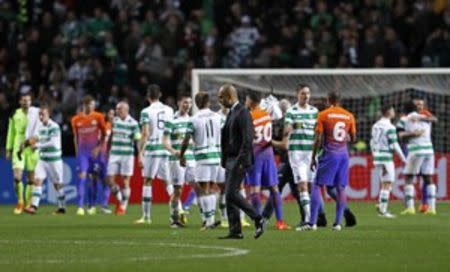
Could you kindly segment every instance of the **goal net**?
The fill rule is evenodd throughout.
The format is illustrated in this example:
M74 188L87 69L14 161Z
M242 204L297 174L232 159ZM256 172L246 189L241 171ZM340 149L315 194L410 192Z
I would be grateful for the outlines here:
M286 69L194 69L192 73L192 95L201 90L209 93L213 103L213 107L218 108L217 95L219 87L226 83L233 84L238 90L242 100L247 92L259 92L267 96L271 94L279 99L286 98L292 102L296 103L296 87L301 83L309 84L311 91L311 104L321 109L326 107L325 96L330 91L337 91L341 94L343 106L355 114L357 122L357 143L351 147L351 161L349 194L350 198L365 200L374 199L378 196L379 188L379 182L373 170L369 144L370 140L371 127L380 116L381 105L390 104L394 106L398 116L405 104L411 102L413 97L421 97L426 101L427 107L439 120L433 127L433 142L436 155L436 174L435 178L438 185L438 198L443 199L449 199L449 194L447 189L450 185L447 170L450 164L450 69L314 69L310 70ZM394 197L401 198L402 194L400 189L403 183L402 165L396 160L397 174L397 181L393 193Z

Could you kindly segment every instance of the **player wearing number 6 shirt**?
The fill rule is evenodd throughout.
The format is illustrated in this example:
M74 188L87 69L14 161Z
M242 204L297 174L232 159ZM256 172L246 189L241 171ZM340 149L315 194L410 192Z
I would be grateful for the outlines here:
M319 113L315 130L316 134L313 147L312 158L315 158L319 148L323 148L323 152L319 158L315 181L312 189L311 216L309 224L303 226L302 230L315 230L319 209L322 204L320 188L324 186L332 186L336 188L337 195L336 208L336 218L333 226L333 230L341 230L341 222L346 206L346 200L345 187L347 186L349 177L349 161L348 144L349 140L354 142L356 138L356 126L353 114L349 112L340 106L340 98L338 94L332 91L328 95L329 108ZM316 160L311 159L311 170L315 169L317 165Z
M142 193L142 210L143 214L141 218L135 221L136 224L151 224L152 180L157 177L163 180L167 186L169 197L173 192L173 188L170 184L169 159L170 153L164 148L163 141L164 131L166 122L173 119L174 114L173 109L164 104L159 101L161 95L160 86L153 84L147 88L147 98L150 106L142 110L140 117L141 133L141 140L139 144L139 155L144 181Z

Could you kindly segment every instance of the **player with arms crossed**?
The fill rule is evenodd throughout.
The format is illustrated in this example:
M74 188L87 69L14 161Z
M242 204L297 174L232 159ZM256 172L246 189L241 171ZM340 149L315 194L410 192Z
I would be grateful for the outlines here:
M170 200L170 205L171 227L174 228L183 227L186 222L185 216L180 204L183 186L185 182L194 182L195 161L191 144L189 144L185 153L186 163L186 167L181 166L179 160L181 145L189 128L190 122L190 118L189 113L192 107L192 98L188 95L181 95L178 100L178 106L179 110L175 113L173 120L168 120L165 124L164 138L163 141L165 147L171 154L169 161L171 175L174 188L174 192Z
M408 141L407 147L408 151L404 173L406 177L404 190L406 209L400 214L415 214L414 199L415 191L413 183L415 177L421 175L426 185L428 209L424 213L434 215L436 214L436 186L433 182L432 178L435 170L434 153L431 135L432 123L437 122L437 118L424 108L424 103L423 99L416 99L415 104L416 109L400 121L402 123L400 126L399 137Z
M82 105L82 111L72 118L71 122L74 138L74 143L76 154L77 165L79 174L78 193L78 207L76 214L81 216L85 215L85 210L84 210L87 180L87 174L89 170L93 168L94 161L97 160L104 142L106 133L105 126L105 119L103 114L95 111L95 103L94 98L88 95L83 98Z
M261 98L258 93L249 93L246 98L246 105L249 109L252 117L255 134L253 144L253 150L255 161L254 166L247 172L246 179L246 184L250 185L251 202L256 211L265 218L270 218L273 210L275 210L276 220L276 229L281 230L287 230L291 228L283 221L282 200L278 187L278 182L277 169L275 162L274 152L271 144L272 138L272 119L269 113L260 107ZM263 212L261 209L261 188L270 190L270 197Z
M340 106L340 96L335 92L330 92L328 95L329 108L319 113L317 120L316 132L311 161L311 171L315 170L318 163L315 181L312 188L311 215L309 224L304 225L298 230L302 231L307 230L317 230L316 225L319 209L322 204L321 187L326 186L331 186L335 188L337 193L336 210L336 217L332 229L337 231L341 230L341 223L346 205L346 199L345 188L348 184L349 174L349 162L348 141L354 142L356 139L356 123L353 114L349 112ZM320 148L323 148L323 153L317 162L315 158Z
M21 214L24 208L30 204L32 187L34 176L34 171L39 157L37 152L30 147L28 147L24 150L20 159L17 155L21 145L29 137L33 136L38 125L39 119L39 109L35 107L31 106L32 101L30 92L26 92L21 95L19 100L20 108L16 110L14 114L9 120L6 144L6 159L12 159L12 165L14 177L14 188L18 201L13 214ZM28 185L25 190L25 202L24 199L24 187L22 182L23 170L26 170L28 174Z
M395 151L398 155L404 164L406 160L397 139L397 133L396 128L391 121L395 116L395 109L389 105L382 108L382 117L373 125L371 133L372 136L370 144L373 158L373 163L376 169L379 178L381 182L381 188L379 196L378 210L380 217L391 218L396 217L388 211L388 205L391 189L392 191L392 184L395 180L396 177L395 172L395 165L393 159L393 152Z
M124 101L117 103L116 109L117 115L113 120L112 125L112 132L111 141L107 171L108 181L111 191L116 197L119 203L116 208L115 215L122 215L126 213L129 199L131 194L130 179L133 174L134 168L134 143L139 141L141 137L138 122L129 115L129 104ZM119 187L115 182L115 179L118 175L122 177L124 187L122 192Z
M57 123L50 119L50 111L48 105L41 105L39 113L40 124L39 124L35 134L30 138L26 140L20 152L21 153L24 147L32 146L35 145L39 152L39 159L36 168L36 173L32 189L31 206L24 209L24 212L31 214L36 214L42 194L44 180L48 178L49 181L53 183L54 188L57 194L57 203L58 207L54 214L65 214L65 195L63 187L63 167L61 145L61 129Z
M152 84L148 86L147 93L147 99L150 105L141 111L140 117L141 133L142 136L138 148L140 161L143 171L144 183L142 193L142 217L134 222L137 224L151 224L152 180L157 177L161 179L166 183L169 196L173 195L173 187L168 183L170 182L169 157L170 153L164 148L163 141L164 131L166 122L173 119L173 109L166 105L160 102L161 92L159 85Z
M209 94L200 91L195 97L195 103L199 110L192 118L185 137L182 143L180 157L180 162L182 166L186 166L186 153L191 137L194 143L193 150L196 163L195 176L195 181L200 187L197 197L199 205L203 214L202 218L203 222L203 230L216 227L221 222L215 222L216 202L216 195L212 192L211 187L218 179L221 154L221 116L217 113L212 111L209 107Z

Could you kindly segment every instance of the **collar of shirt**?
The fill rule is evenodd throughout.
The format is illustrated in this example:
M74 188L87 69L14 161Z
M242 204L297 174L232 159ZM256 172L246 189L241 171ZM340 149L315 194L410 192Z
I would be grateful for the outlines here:
M239 101L236 101L232 106L230 110L230 112L234 110L234 109L239 103Z

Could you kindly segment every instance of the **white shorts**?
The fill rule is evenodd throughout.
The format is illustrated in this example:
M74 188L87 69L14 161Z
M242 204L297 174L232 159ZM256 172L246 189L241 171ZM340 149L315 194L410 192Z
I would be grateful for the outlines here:
M55 184L63 184L63 164L62 160L55 161L49 162L41 160L39 160L36 166L35 173L35 178L40 180L43 181L48 177L49 181Z
M123 156L111 155L109 158L107 168L107 175L109 176L113 176L118 175L130 177L133 175L134 169L134 157L132 156Z
M195 168L193 167L188 166L186 167L182 167L179 162L180 161L171 161L169 162L170 170L170 174L172 178L172 184L175 185L181 186L186 182L194 182L195 180L195 176L194 172Z
M219 166L217 182L218 183L222 184L225 183L225 168L224 168L220 166Z
M381 182L389 182L393 183L395 180L395 166L394 162L389 162L387 163L386 163L375 165L375 168L380 181ZM383 167L384 168L386 172L383 171Z
M217 182L219 175L219 170L220 166L218 165L201 165L197 164L195 170L195 181L198 182Z
M311 158L312 154L308 152L308 153L292 151L291 150L288 154L289 160L291 166L294 179L294 181L297 185L300 182L305 182L312 183L314 178L314 173L310 170Z
M433 175L435 171L435 160L434 155L425 156L421 156L408 154L406 164L403 173L407 175L416 175L420 174L427 175Z
M170 182L170 174L168 157L157 157L145 156L143 160L143 165L142 176L145 178L151 178L149 179L159 178L166 182Z

